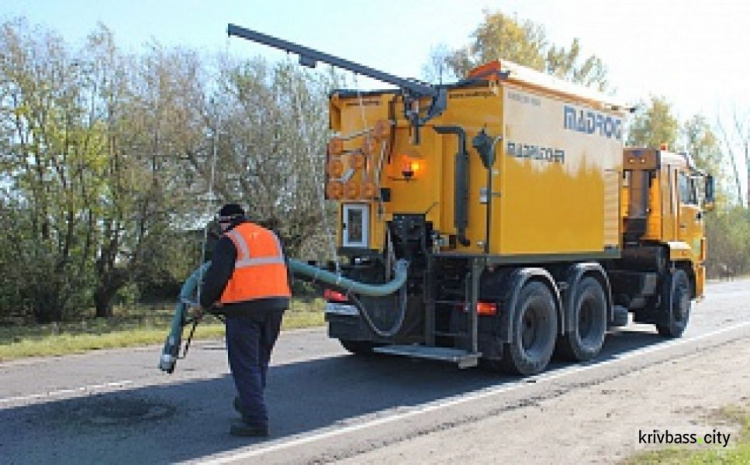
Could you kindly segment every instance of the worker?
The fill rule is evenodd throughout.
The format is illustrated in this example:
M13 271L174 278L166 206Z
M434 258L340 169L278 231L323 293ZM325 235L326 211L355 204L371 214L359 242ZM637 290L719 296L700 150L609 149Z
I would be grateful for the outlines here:
M228 203L221 208L216 219L222 229L222 235L214 247L210 265L205 274L200 297L200 307L225 316L226 342L229 365L238 395L234 400L234 407L242 416L241 421L235 422L230 426L230 434L245 437L263 437L269 435L267 410L264 397L268 368L272 350L279 334L283 313L289 306L291 294L286 263L280 242L275 233L249 221L240 205L235 203Z

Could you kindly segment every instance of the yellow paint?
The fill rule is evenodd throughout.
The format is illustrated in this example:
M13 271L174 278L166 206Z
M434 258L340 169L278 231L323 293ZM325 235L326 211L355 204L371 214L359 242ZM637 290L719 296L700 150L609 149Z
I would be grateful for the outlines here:
M669 251L669 260L680 262L688 262L693 271L697 296L702 296L705 285L705 262L706 258L705 235L705 227L702 210L696 199L685 199L680 189L680 178L690 177L691 171L684 156L656 149L647 150L637 149L642 152L648 152L655 161L654 166L644 167L654 173L649 194L649 207L647 229L643 239L649 241L666 245ZM622 205L623 211L627 211L628 200L627 191L623 189Z
M357 198L349 201L367 201L371 206L370 249L383 250L386 214L425 213L433 228L446 238L457 233L454 223L454 176L458 138L454 135L438 134L432 128L439 125L457 125L465 130L469 159L468 224L466 235L472 243L467 247L457 245L453 252L480 253L485 240L487 205L480 202L480 190L487 187L487 172L471 142L482 128L492 137L503 136L497 145L492 186L492 223L489 253L499 255L602 253L606 248L619 248L619 189L622 153L622 139L565 129L564 106L571 105L579 111L591 111L621 120L622 113L592 107L590 98L577 97L517 79L449 90L447 111L420 129L421 144L413 145L413 128L403 119L401 97L393 93L335 95L331 100L331 128L343 139L344 155L328 157L343 161L346 181L361 183L368 179L391 191L391 202L381 204L376 200ZM366 131L378 121L390 118L393 134L379 142L363 168L355 168L349 160L365 146ZM528 146L551 150L548 155L564 150L564 158L523 156L531 152ZM418 161L419 168L410 179L404 176L404 166L410 160ZM395 101L395 116L388 111L390 101Z
M512 258L591 254L602 257L621 248L622 219L628 210L629 194L623 183L623 150L621 128L625 113L607 98L511 65L509 79L478 83L471 87L449 89L447 109L419 129L420 144L414 144L414 128L404 119L402 98L397 91L334 94L330 101L330 127L341 140L343 154L329 154L329 161L340 161L344 168L327 174L327 180L359 186L356 197L339 201L369 205L369 248L381 252L385 246L385 224L398 214L424 214L434 229L445 241L444 252L476 254L484 251L487 205L481 202L480 191L486 187L488 174L471 142L483 128L490 137L501 136L492 173L492 198L490 255ZM649 210L644 240L670 245L671 259L692 261L700 295L703 289L705 252L703 225L700 221L685 222L685 218L696 218L697 206L687 207L680 200L676 185L679 172L688 172L684 158L663 151L649 190ZM449 125L464 128L469 159L468 224L466 235L472 243L468 246L457 245L454 221L454 183L458 138L451 134L438 134L433 127ZM363 193L371 191L373 182L379 194L381 188L390 189L390 202L384 202ZM569 125L571 112L584 116L583 128ZM372 137L383 132L383 121L389 121L386 137ZM591 121L601 123L593 131L586 130ZM424 113L429 100L419 102Z

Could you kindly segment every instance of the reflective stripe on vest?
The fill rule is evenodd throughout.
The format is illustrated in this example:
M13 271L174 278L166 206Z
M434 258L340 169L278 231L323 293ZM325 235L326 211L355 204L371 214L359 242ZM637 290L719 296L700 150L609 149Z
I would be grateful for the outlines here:
M288 278L282 247L278 238L273 232L252 223L242 223L225 234L233 243L237 252L234 271L220 299L220 303L234 303L266 298L291 296L287 278Z
M244 238L240 232L234 229L227 233L227 234L233 242L238 248L238 258L235 264L235 269L270 264L285 263L282 248L279 239L275 234L271 233L276 244L276 256L266 256L254 258L250 258L249 248Z

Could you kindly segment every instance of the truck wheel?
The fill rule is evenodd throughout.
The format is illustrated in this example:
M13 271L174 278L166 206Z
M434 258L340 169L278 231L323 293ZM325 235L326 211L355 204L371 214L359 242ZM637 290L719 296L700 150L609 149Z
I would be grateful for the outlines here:
M341 339L339 340L342 346L349 352L353 354L360 355L374 355L373 348L378 346L378 344L366 341L356 341Z
M559 338L556 349L558 354L565 359L573 361L584 361L589 360L597 356L603 345L606 333L607 321L607 303L605 294L599 281L592 277L585 277L574 290L573 304L571 309L573 325L569 332Z
M557 330L557 315L555 303L549 288L541 282L533 281L526 283L519 294L512 324L512 341L505 345L501 362L504 370L511 373L525 375L531 375L544 371L552 355L554 349Z
M673 275L671 281L670 293L668 303L668 324L664 325L657 324L656 327L660 335L671 338L677 338L681 337L687 326L689 319L691 307L690 284L686 274L683 270L677 269Z

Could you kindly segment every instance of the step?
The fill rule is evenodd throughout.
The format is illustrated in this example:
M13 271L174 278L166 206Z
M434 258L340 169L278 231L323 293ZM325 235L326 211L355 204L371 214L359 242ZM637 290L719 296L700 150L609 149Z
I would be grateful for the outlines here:
M467 368L477 366L482 353L473 353L469 351L461 349L423 346L419 345L391 345L372 348L374 352L379 353L442 361L457 363L460 368Z
M608 324L608 328L617 327L623 327L628 325L629 319L629 313L628 308L616 305L614 307L614 320Z

